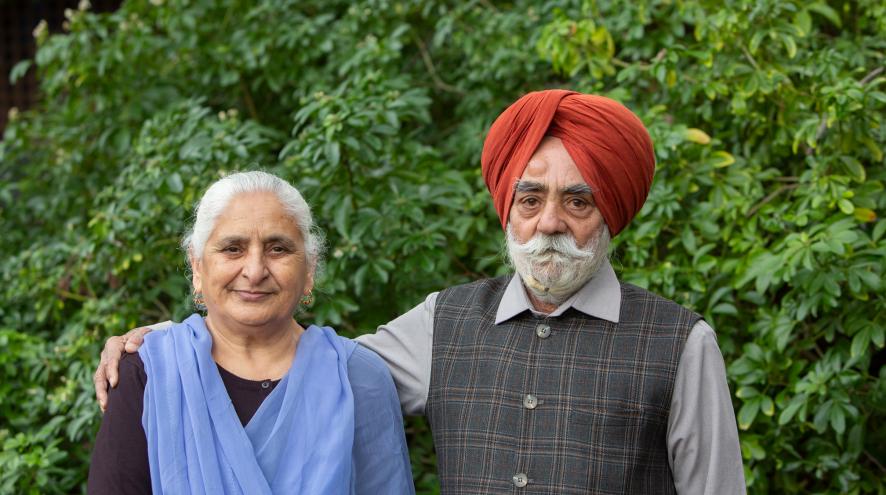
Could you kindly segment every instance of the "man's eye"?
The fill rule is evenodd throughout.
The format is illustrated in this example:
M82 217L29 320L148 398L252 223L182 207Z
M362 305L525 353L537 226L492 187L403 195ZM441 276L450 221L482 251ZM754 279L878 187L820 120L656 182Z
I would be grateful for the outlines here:
M522 202L525 206L529 207L533 207L538 205L539 204L539 200L537 198L533 197L526 197Z
M570 206L573 208L578 209L586 207L589 204L585 200L577 198L574 198L570 200Z

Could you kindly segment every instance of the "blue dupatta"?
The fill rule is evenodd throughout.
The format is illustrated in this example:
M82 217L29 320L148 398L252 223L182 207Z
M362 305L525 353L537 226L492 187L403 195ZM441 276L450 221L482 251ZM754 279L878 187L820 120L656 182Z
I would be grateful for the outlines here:
M296 358L287 374L263 402L245 428L241 424L211 354L212 339L201 316L195 314L165 331L149 333L139 351L147 376L142 421L147 440L153 493L228 494L268 495L277 494L351 494L352 451L354 439L354 402L348 378L348 361L356 346L354 342L338 337L332 329L311 326L301 335Z

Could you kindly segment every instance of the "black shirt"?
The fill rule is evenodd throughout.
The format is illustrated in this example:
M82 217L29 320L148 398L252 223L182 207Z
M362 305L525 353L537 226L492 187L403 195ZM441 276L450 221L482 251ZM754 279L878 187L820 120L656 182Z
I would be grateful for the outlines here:
M109 390L108 405L93 450L88 481L88 493L95 495L102 494L129 495L151 495L150 472L146 437L142 424L144 390L147 379L143 362L136 353L124 355L120 362L118 387ZM252 381L238 377L218 366L220 375L240 421L245 427L263 401L278 384L279 380ZM119 473L126 473L125 478Z

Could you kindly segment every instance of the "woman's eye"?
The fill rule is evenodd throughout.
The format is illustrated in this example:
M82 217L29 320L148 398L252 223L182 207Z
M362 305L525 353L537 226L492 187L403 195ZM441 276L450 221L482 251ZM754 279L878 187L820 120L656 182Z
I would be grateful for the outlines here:
M222 251L226 253L239 253L241 249L237 246L228 246L222 249Z

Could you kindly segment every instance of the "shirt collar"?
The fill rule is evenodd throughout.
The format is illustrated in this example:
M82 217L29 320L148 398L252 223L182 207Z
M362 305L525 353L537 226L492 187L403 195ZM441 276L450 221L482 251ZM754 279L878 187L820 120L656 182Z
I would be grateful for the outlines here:
M615 323L619 321L621 297L621 286L609 261L605 259L592 279L549 315L537 311L532 307L521 280L518 274L514 274L505 291L497 310L495 322L496 325L508 320L528 310L537 315L552 317L561 316L568 308L573 308L585 314Z

